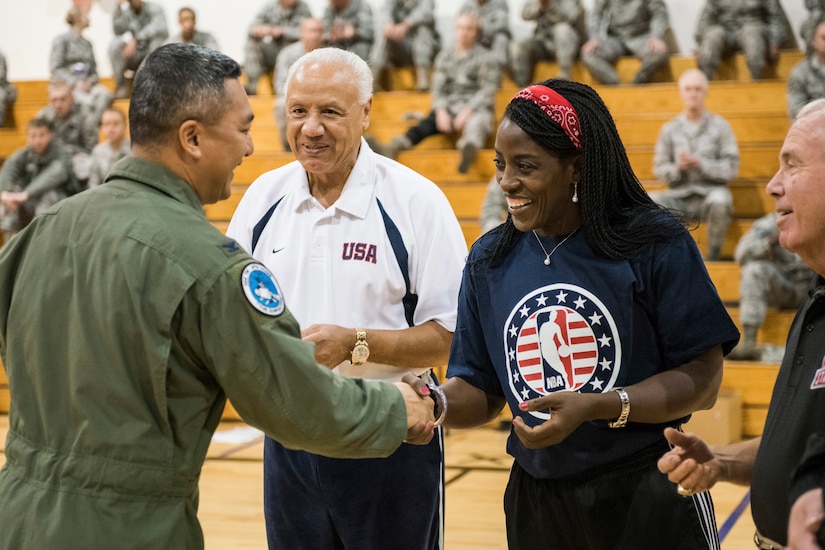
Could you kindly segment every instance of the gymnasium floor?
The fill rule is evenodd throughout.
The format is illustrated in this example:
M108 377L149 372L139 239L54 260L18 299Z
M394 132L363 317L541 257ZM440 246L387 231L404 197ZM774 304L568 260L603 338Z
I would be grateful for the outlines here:
M504 451L507 432L492 428L481 428L473 430L451 430L446 437L446 550L506 550L502 499L511 460ZM258 432L239 422L225 422L220 427L209 451L200 482L200 504L199 517L204 531L207 550L266 549L262 510L262 438ZM744 550L753 548L752 538L753 526L745 488L721 483L713 492L722 550ZM6 461L2 451L8 426L8 417L0 414L0 466Z

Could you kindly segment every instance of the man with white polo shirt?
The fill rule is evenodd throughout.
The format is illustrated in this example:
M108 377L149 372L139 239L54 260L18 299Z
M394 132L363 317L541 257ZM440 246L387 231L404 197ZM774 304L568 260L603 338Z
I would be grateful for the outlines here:
M303 339L315 343L315 360L338 372L355 377L395 379L408 371L429 379L431 369L446 362L455 325L458 289L467 248L462 233L448 201L435 184L402 165L373 152L362 137L369 124L373 82L370 67L356 54L335 48L321 48L308 53L291 66L285 89L288 141L298 161L262 175L248 189L229 225L228 234L275 273L289 308L303 328ZM404 445L386 460L340 460L289 450L269 439L265 446L265 517L270 548L320 548L421 550L443 548L443 461L441 432L427 447Z

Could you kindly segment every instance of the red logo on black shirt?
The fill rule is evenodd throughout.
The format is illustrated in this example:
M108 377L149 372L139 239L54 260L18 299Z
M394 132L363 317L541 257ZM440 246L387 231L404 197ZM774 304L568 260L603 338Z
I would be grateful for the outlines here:
M821 366L814 374L811 385L811 389L819 389L825 387L825 356L822 361Z

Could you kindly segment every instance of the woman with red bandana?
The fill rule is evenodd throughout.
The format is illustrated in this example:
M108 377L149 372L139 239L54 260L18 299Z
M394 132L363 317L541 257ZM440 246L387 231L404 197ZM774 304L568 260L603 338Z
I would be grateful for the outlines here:
M445 425L466 428L490 422L508 404L514 418L507 450L515 459L504 500L508 542L510 549L690 549L719 547L710 494L678 490L657 470L657 460L669 447L663 435L664 427L679 427L694 411L713 407L721 380L723 359L740 337L709 277L698 248L681 221L651 201L633 172L609 111L594 90L584 84L563 80L549 80L520 91L508 104L495 141L496 178L508 202L508 220L475 242L466 265L444 391L447 401Z

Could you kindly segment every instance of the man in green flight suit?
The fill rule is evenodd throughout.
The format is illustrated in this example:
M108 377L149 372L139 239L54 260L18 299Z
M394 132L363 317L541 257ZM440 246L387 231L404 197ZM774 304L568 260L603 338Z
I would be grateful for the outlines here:
M390 455L403 441L425 444L433 435L433 402L407 386L342 378L315 364L311 345L303 342L274 276L208 222L201 206L229 197L234 169L254 151L249 131L253 115L241 82L239 64L220 53L190 44L169 44L150 54L136 73L129 111L133 155L115 165L106 184L63 201L39 216L0 251L0 355L8 375L11 398L5 465L0 472L0 549L80 548L202 549L203 535L197 519L198 479L210 440L219 422L227 397L246 421L287 446L336 457L381 457Z

